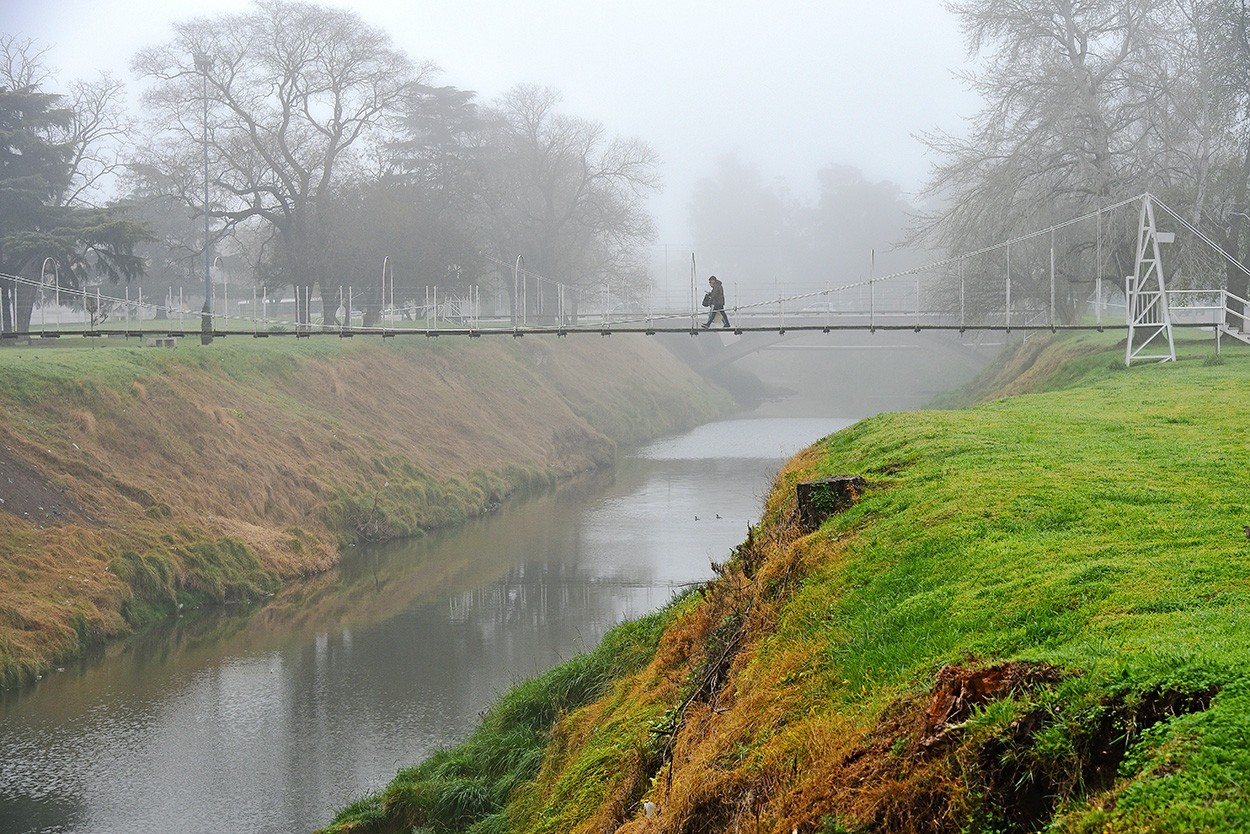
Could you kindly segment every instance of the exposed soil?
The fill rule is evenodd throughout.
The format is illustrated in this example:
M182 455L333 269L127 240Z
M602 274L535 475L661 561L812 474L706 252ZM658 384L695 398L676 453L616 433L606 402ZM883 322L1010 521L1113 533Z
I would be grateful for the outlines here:
M17 457L10 446L0 444L0 510L41 525L58 523L69 518L80 522L97 523L62 489L54 485L49 479Z
M1176 715L1207 709L1216 691L1142 693L1107 702L1088 726L1070 726L1074 755L1066 758L1035 750L1038 735L1056 722L1072 723L1061 711L1030 710L991 739L966 732L965 723L977 709L999 698L1022 697L1059 683L1069 672L1044 663L1012 662L989 665L954 665L941 668L929 693L895 700L857 742L851 739L836 758L817 758L745 779L741 772L687 774L665 805L674 818L649 828L632 822L624 830L660 830L692 834L714 831L825 831L903 834L955 834L972 829L1027 834L1045 830L1061 802L1078 795L1095 796L1113 790L1120 763L1141 730ZM684 792L686 802L673 801Z
M950 728L967 719L975 707L983 705L991 700L1027 690L1040 685L1057 682L1063 677L1062 671L1056 667L1037 663L1012 662L985 667L947 666L939 671L925 716L926 722L920 741L921 746L930 746L941 740Z

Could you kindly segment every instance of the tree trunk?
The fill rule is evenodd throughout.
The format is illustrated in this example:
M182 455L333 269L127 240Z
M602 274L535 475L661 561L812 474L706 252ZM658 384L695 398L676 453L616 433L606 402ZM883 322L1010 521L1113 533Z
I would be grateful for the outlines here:
M19 332L30 332L32 322L34 306L39 294L39 288L28 284L19 284L15 287L16 309L16 325L15 329Z
M378 327L382 322L382 317L384 306L384 299L382 295L383 286L379 285L365 291L361 291L358 297L358 303L362 304L362 327Z
M305 328L311 325L311 314L310 305L312 286L306 285L294 284L296 308L296 320L298 325Z
M1237 179L1238 183L1233 201L1233 208L1229 217L1229 231L1225 246L1226 250L1235 263L1230 262L1226 264L1226 288L1229 293L1245 300L1250 300L1250 277L1237 264L1242 264L1241 245L1247 218L1247 179L1250 175L1250 144L1247 144L1242 162L1241 176ZM1228 326L1238 330L1250 330L1245 319L1235 314L1231 306L1226 312L1226 322ZM1242 315L1246 314L1247 310L1241 310Z
M0 278L0 332L6 333L14 332L16 328L13 316L15 302L16 284L12 279Z
M1244 216L1241 212L1245 204L1240 204L1237 210L1230 218L1230 228L1225 249L1235 262L1228 262L1225 267L1227 291L1232 295L1244 300L1250 300L1250 277L1238 266L1243 260L1240 254ZM1237 312L1245 314L1249 311L1236 309L1241 306L1240 302L1231 302L1226 310L1226 322L1229 327L1238 330L1250 330L1250 326Z
M545 284L539 284L541 314L540 319L545 324L560 324L559 285Z
M323 284L320 293L323 307L322 320L323 326L330 327L337 327L341 325L350 323L350 302L347 289L343 289L341 300L339 296L339 288L332 288L328 290ZM346 312L344 321L340 321L338 314L340 303Z
M0 333L30 332L33 315L33 309L38 296L38 288L6 278L0 280Z

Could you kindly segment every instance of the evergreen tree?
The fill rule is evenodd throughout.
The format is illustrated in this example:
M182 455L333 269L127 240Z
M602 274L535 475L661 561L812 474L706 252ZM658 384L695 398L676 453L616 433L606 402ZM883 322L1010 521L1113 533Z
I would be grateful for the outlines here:
M73 112L60 106L60 96L40 91L38 83L21 83L11 78L0 81L0 332L28 331L38 289L14 278L40 276L47 258L55 259L62 287L83 286L92 273L111 281L129 280L143 273L143 260L134 255L134 246L149 236L141 223L125 216L120 207L91 207L65 203L63 198L74 176L75 147L72 138ZM8 53L21 52L21 45L8 40L2 45Z

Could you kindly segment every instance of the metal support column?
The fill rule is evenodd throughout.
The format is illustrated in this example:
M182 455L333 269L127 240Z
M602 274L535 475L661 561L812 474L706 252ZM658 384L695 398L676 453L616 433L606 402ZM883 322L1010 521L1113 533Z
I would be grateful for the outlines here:
M1128 330L1125 365L1130 367L1134 360L1176 361L1176 356L1161 257L1159 233L1156 226L1152 198L1148 193L1143 198L1140 216L1134 275L1126 277L1126 315ZM1166 352L1162 351L1166 340ZM1149 349L1157 352L1148 353Z

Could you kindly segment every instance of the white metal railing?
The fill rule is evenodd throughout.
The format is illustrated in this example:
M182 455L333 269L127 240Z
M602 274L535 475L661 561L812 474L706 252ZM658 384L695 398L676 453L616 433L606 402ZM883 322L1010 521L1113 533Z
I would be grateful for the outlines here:
M434 333L440 329L511 332L515 329L505 295L484 304L479 287L452 296L430 286L423 297L401 301L389 297L377 323L365 328L358 308L363 291L344 285L327 298L327 310L317 296L271 298L263 288L256 288L252 298L233 298L232 311L219 308L211 317L214 333L265 335L287 333L393 334L407 332ZM736 330L827 329L961 329L1029 330L1054 328L1053 315L1039 303L1016 302L1007 317L1000 307L969 318L961 301L959 309L926 310L916 301L920 293L897 295L884 305L879 297L872 309L850 309L852 299L834 300L839 289L863 287L863 282L791 295L782 294L725 307ZM201 315L194 300L175 287L155 299L126 287L118 296L105 295L99 287L69 289L6 275L7 280L36 287L45 297L36 301L27 335L38 336L84 333L99 335L189 335L200 330ZM693 329L691 311L682 309L659 311L613 298L605 288L599 305L580 311L575 322L564 308L538 317L523 325L526 330L559 332L581 330L596 332L609 328L683 331ZM709 311L699 310L693 319L700 322ZM8 320L16 320L16 310L10 310ZM310 321L298 321L301 310Z
M1167 289L1167 294L1169 314L1174 324L1203 324L1216 325L1223 321L1227 292L1223 290L1200 289L1182 290ZM1211 303L1192 303L1208 301Z
M1243 335L1250 332L1250 302L1224 289L1193 289L1189 290L1167 290L1169 315L1174 325L1206 328L1210 327L1215 333L1216 350L1217 354L1221 351L1221 337L1227 333L1242 341L1250 341ZM1240 321L1240 327L1234 328L1227 323L1230 316Z
M1223 303L1221 307L1221 317L1216 324L1224 324L1230 314L1241 321L1240 331L1250 331L1250 302L1223 289ZM1237 306L1230 306L1229 302L1235 302Z
M1070 221L969 252L886 275L875 275L875 263L866 276L840 284L799 278L751 287L726 281L727 311L736 329L967 329L974 330L1103 329L1103 315L1112 305L1106 297L1101 255L1092 274L1095 325L1058 322L1055 231L1097 218L1100 248L1103 215L1141 200L1147 212L1150 194L1109 205ZM454 296L429 286L422 304L419 287L410 288L416 297L398 300L389 256L383 260L381 318L366 328L354 303L367 296L376 301L377 285L367 293L346 285L325 298L328 310L320 323L315 319L322 302L300 287L294 299L269 299L264 288L255 289L249 305L232 292L225 310L213 311L208 326L216 333L377 333L422 332L435 336L438 330L512 332L522 329L540 332L623 330L696 330L709 311L698 307L697 276L692 252L689 303L655 305L655 298L625 298L616 286L573 287L525 270L521 256L513 263L490 261L506 272L483 303L477 286ZM98 288L61 288L55 260L45 258L39 280L0 275L8 282L30 285L39 293L25 335L58 335L61 330L102 335L198 331L203 321L192 300L171 289L165 298L107 296ZM1245 301L1210 290L1164 290L1161 277L1152 293L1145 285L1159 271L1158 247L1152 244L1125 292L1126 327L1141 326L1144 335L1168 332L1172 314L1185 326L1215 326L1222 320L1238 320L1250 332L1250 311ZM1013 285L1012 248L1030 240L1033 247L1044 245L1049 235L1049 266L1036 265L1027 296ZM991 254L995 259L978 267L980 286L966 287L965 262ZM1158 205L1220 256L1229 256L1162 203ZM3 313L6 325L18 320L15 299ZM986 283L1001 273L1000 255L1006 263L995 291ZM1150 220L1151 242L1172 234L1158 233ZM924 301L941 298L940 307L925 309Z

